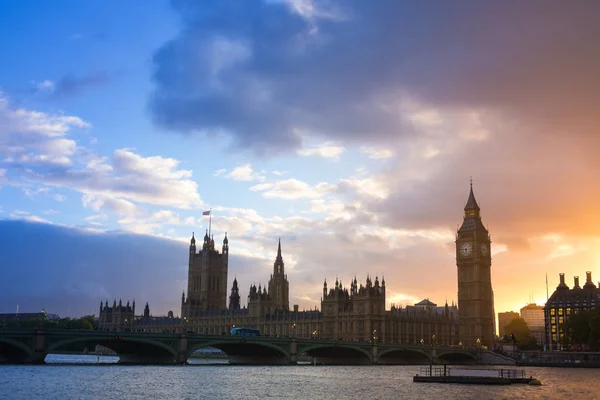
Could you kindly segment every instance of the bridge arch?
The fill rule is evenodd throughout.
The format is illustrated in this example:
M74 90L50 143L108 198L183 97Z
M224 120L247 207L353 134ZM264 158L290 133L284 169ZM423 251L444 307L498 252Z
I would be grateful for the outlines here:
M87 344L91 346L100 345L115 351L120 357L119 363L138 363L142 364L147 363L176 363L178 356L178 351L174 347L162 342L140 337L135 337L121 336L117 334L113 336L100 335L96 336L79 336L55 341L49 344L46 348L46 353L50 353L62 347L78 343Z
M187 357L197 350L207 347L212 347L220 350L230 356L244 355L245 356L260 355L270 357L284 357L289 360L291 353L280 346L264 341L257 341L246 338L245 339L231 340L213 340L193 342L188 345ZM264 352L265 348L269 351Z
M21 361L33 355L34 352L32 348L25 343L6 337L0 337L0 360L5 359L10 362L11 361Z
M447 351L437 354L437 360L443 362L447 364L453 364L457 365L466 364L477 364L477 355L469 352L457 351Z
M393 348L382 350L378 355L378 362L382 364L418 364L429 363L431 360L431 355L424 350L412 348Z
M305 353L319 360L323 360L325 364L329 363L333 364L336 363L347 364L350 360L354 360L353 364L368 364L372 363L372 354L364 348L343 343L336 343L334 344L314 344L302 346L298 346L298 355Z

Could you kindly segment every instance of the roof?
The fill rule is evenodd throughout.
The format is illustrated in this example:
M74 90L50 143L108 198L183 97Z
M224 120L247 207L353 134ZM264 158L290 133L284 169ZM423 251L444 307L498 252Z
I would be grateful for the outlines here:
M437 304L436 304L432 302L428 299L425 299L421 301L420 302L415 304L415 306L428 306L437 307Z
M464 209L467 210L480 210L474 195L473 190L472 184L471 184L469 197L466 205Z

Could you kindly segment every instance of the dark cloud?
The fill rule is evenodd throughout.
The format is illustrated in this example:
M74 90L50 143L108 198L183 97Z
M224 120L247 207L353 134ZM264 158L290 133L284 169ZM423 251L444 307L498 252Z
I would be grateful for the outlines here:
M180 132L223 131L231 135L236 145L258 149L298 148L301 133L309 132L333 139L369 142L394 140L414 133L411 124L400 116L396 103L401 96L409 96L425 103L448 108L493 109L527 123L535 122L553 130L549 134L575 130L590 135L598 125L596 106L600 100L600 81L597 77L600 55L598 48L600 3L593 1L566 2L562 1L444 2L364 1L314 2L319 13L303 18L285 4L257 1L174 1L175 9L181 13L183 27L179 35L159 48L154 57L154 81L156 88L150 103L154 118L159 125Z
M107 71L96 71L80 76L76 76L75 74L69 73L64 76L55 82L52 92L52 97L65 97L77 95L91 87L101 86L109 82L112 78Z
M166 315L168 309L180 314L180 302L182 290L187 289L187 245L178 241L125 233L93 233L78 229L13 220L0 220L0 241L3 245L0 260L2 275L0 282L0 312L14 312L17 303L21 312L36 312L43 308L50 312L65 316L70 308L71 316L98 313L99 301L108 299L111 304L113 299L136 300L139 311L148 300L154 314ZM230 263L236 266L230 269L229 280L231 285L234 275L240 276L256 274L257 264L255 260L235 255L231 257ZM246 292L247 285L245 280L241 291Z

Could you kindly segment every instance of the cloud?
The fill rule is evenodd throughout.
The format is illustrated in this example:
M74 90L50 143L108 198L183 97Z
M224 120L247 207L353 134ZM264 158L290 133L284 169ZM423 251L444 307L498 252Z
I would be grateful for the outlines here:
M235 167L227 176L228 178L239 181L252 181L254 180L263 181L267 178L253 171L251 164L246 164L246 165Z
M368 146L363 146L362 148L361 146L361 151L369 156L369 158L378 159L385 159L390 158L394 156L394 152L392 149L380 148Z
M84 75L76 76L75 74L69 73L65 75L55 82L51 87L53 96L59 98L77 95L91 87L103 85L110 81L111 78L107 71L95 71Z
M299 149L304 135L316 135L330 139L373 145L411 139L416 135L415 124L436 124L436 114L427 113L407 117L398 107L398 98L407 97L444 109L490 111L502 114L507 121L544 128L546 135L593 135L597 126L595 104L599 104L600 92L595 76L600 57L595 39L600 33L595 16L600 8L597 2L583 2L573 7L560 1L543 2L543 12L536 0L518 8L510 2L470 2L440 4L385 1L299 1L263 3L258 0L241 2L233 8L219 1L206 2L180 1L174 4L175 10L183 15L183 26L180 34L159 48L153 57L155 90L150 101L155 123L179 132L226 132L240 148L248 146L257 151ZM224 41L230 44L224 51L228 62L218 70L219 85L213 85L215 70L206 62L214 53L214 48Z
M61 115L54 115L18 108L11 107L7 99L0 94L0 156L4 157L3 163L19 166L24 164L54 167L67 167L72 164L72 159L77 147L75 141L66 137L71 130L90 128L89 124L78 117Z
M129 201L122 199L115 198L110 196L91 194L84 194L82 198L82 203L85 208L90 208L97 212L103 209L105 209L117 214L125 216L135 216L138 212L137 207Z
M37 83L36 84L36 85L39 90L46 91L50 91L54 90L55 85L53 81L48 80L44 80L44 81Z
M332 186L326 183L320 183L314 186L312 186L304 182L292 178L290 179L269 183L263 183L251 187L250 190L260 192L265 198L276 198L292 200L292 199L311 198L321 197L324 194L332 190Z
M345 150L343 146L335 145L327 142L320 145L310 148L306 148L298 150L298 155L303 156L317 156L325 158L333 159L337 160L344 151Z
M110 304L114 299L135 300L140 311L147 300L154 315L165 315L169 309L179 316L181 293L187 286L188 243L163 238L119 232L103 233L87 230L21 221L0 220L0 241L7 246L0 255L4 279L0 280L0 312L12 312L15 304L19 304L21 312L36 312L43 308L50 312L65 316L69 308L72 315L98 314L99 302L108 299ZM230 256L229 287L235 276L243 280L242 295L244 293L252 275L261 269L259 260L235 254ZM22 256L29 253L27 268L23 268ZM31 238L36 238L36 251L31 252Z
M76 190L97 200L88 199L90 204L101 199L104 204L111 202L137 202L182 208L194 208L202 204L198 191L197 183L191 180L192 171L179 168L180 161L174 159L157 156L144 157L127 148L115 150L111 159L99 156L87 149L77 145L77 140L68 136L77 134L78 129L89 128L89 124L76 116L54 115L11 107L7 99L0 97L0 155L5 157L0 163L8 167L1 176L11 175L20 182L25 181L41 183L47 186L62 187ZM65 196L57 193L54 197L56 201L65 201Z

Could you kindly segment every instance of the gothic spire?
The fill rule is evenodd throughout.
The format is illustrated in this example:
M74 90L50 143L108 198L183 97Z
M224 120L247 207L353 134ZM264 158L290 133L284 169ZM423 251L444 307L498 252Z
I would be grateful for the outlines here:
M275 259L274 266L274 275L276 276L285 274L284 273L284 264L281 253L281 240L279 239L277 254L276 261Z
M470 192L468 200L466 205L464 209L466 211L471 210L480 211L480 209L478 205L473 192L473 187L472 180L471 178L470 187Z
M282 260L281 249L281 239L279 238L278 248L277 255L277 260Z

